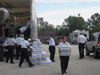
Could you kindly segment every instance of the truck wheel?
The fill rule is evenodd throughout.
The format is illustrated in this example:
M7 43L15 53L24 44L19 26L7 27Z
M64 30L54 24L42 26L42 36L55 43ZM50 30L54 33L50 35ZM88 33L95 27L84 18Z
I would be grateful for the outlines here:
M99 56L99 53L94 49L94 57L96 60Z
M90 53L87 48L86 46L86 56L89 56L90 54Z

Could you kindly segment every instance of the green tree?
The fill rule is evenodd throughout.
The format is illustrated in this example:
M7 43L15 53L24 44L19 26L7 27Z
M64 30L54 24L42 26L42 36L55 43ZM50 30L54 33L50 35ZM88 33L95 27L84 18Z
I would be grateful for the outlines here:
M70 16L64 20L65 22L64 21L62 25L57 25L56 30L56 34L58 35L62 35L69 36L69 32L70 33L75 30L77 29L82 30L89 30L87 28L88 26L84 19L85 18L73 16Z
M93 14L90 18L90 20L89 18L87 23L90 33L96 32L100 32L100 14L98 13Z
M55 31L54 25L50 24L49 24L45 26L45 30L48 31Z
M55 32L55 30L54 25L50 24L48 24L44 26L45 27L41 29L40 28L38 32Z
M68 33L67 34L68 30L67 25L63 25L65 24L61 25L57 25L56 28L56 35L61 36L62 35L66 35L67 37Z
M72 31L77 29L82 30L86 30L87 28L86 22L85 22L84 18L80 17L73 16L69 16L66 20L65 18L65 22L68 28L69 32L73 32Z

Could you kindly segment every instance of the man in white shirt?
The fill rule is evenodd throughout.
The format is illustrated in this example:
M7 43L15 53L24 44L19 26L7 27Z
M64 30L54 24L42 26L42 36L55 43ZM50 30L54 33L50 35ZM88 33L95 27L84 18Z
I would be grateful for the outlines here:
M10 63L14 64L13 59L14 47L14 45L17 45L16 41L13 37L11 34L7 41L8 45L8 51L6 61L7 64L9 60L10 57Z
M22 43L23 38L19 37L21 36L19 34L17 38L16 39L16 41L18 46L16 48L16 57L17 61L19 58L19 54L21 46L21 41Z
M28 63L30 68L31 67L33 66L29 58L28 49L28 48L32 50L29 45L29 41L28 43L27 38L24 38L26 39L22 41L21 46L21 58L19 64L19 66L20 68L25 58Z
M81 34L78 38L77 40L79 45L79 59L85 58L84 57L84 46L87 40L85 36L81 33Z
M55 42L53 38L54 36L52 33L51 36L49 40L49 46L50 58L52 62L55 62L54 57L55 59Z

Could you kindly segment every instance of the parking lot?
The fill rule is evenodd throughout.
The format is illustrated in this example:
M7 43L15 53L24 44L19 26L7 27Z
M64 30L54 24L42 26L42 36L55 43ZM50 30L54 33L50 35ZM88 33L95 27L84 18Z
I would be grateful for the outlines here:
M6 63L4 62L0 62L0 75L61 75L60 66L60 64L58 52L57 48L56 47L56 52L55 61L57 61L51 64L53 65L49 66L37 66L30 68L29 67L27 63L25 61L20 69L18 66L19 60L14 60L15 62L15 64ZM93 58L93 54L92 54L89 56L85 56L85 58L80 60L78 55L78 46L76 45L72 45L72 54L70 58L69 66L67 72L68 73L64 75L100 75L100 59L95 59ZM43 45L43 50L45 50L48 54L49 57L48 46L49 45Z

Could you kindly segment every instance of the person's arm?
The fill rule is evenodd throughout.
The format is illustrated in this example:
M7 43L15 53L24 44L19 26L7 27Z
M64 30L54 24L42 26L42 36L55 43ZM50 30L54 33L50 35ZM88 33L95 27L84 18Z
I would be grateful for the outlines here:
M0 45L2 47L6 47L1 44Z
M71 46L70 48L70 57L71 55Z
M58 46L59 57L61 55L60 52L60 48Z
M69 48L70 52L70 57L71 55L71 45L68 43Z
M19 47L18 46L16 39L13 39L13 40L15 44L15 46Z
M0 43L1 48L2 47L6 47L5 46L1 44L1 40Z
M32 48L30 48L29 43L27 40L26 44L27 42L27 48L29 48L32 52Z
M2 41L0 39L0 45L1 47L5 47L6 46L2 45Z
M87 42L87 38L85 36L85 45Z
M4 35L4 26L2 26L2 31Z
M61 43L59 43L58 48L59 57L61 55L60 46L61 48Z
M32 51L32 47L31 49L29 45L26 46Z
M49 38L49 45L51 41L51 38Z
M16 43L15 44L18 48L18 44Z

